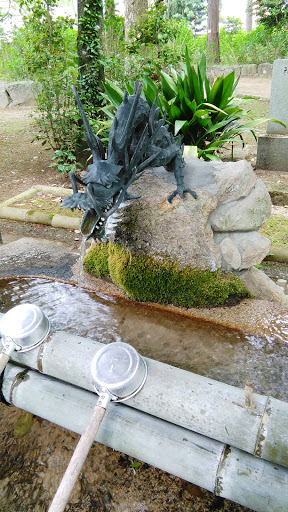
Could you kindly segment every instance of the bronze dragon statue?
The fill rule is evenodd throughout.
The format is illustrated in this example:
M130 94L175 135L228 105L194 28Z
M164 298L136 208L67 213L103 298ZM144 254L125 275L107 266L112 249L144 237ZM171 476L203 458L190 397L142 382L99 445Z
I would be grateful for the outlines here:
M126 191L129 187L144 171L149 166L164 166L167 171L174 172L178 188L167 198L170 203L177 193L182 198L186 191L196 198L196 193L184 186L184 167L183 150L179 136L176 142L165 123L165 118L159 119L159 110L156 97L151 109L146 100L141 97L142 86L136 81L133 94L129 96L126 90L124 94L123 101L116 112L109 135L107 156L100 140L93 132L85 113L79 97L75 88L73 90L86 131L85 138L93 156L93 163L89 165L87 174L81 179L71 172L70 175L73 191L72 195L64 199L61 206L67 208L78 208L84 210L80 229L84 237L102 238L107 220L125 200L136 199L140 196L132 196ZM84 192L79 192L77 183L87 187Z

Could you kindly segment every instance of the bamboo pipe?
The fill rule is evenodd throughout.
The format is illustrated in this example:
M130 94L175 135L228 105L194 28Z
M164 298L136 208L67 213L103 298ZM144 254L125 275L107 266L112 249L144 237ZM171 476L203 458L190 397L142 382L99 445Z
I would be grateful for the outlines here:
M245 390L241 389L179 369L157 361L145 358L148 366L148 377L144 388L140 394L130 400L127 405L134 408L217 440L268 460L288 467L288 404L273 398L256 394L252 395L250 407L246 405ZM88 390L94 391L90 371L90 366L93 356L104 345L98 342L61 331L51 334L39 349L21 354L13 353L11 357L14 361Z
M116 405L111 403L107 411L95 440L101 443L200 486L216 494L259 512L287 512L288 494L288 470L282 466L276 465L248 454L242 451L159 419L121 404ZM9 363L5 371L2 390L6 400L21 408L80 434L83 432L97 400L95 394L59 381L30 370L25 372L25 379L23 379L23 369Z

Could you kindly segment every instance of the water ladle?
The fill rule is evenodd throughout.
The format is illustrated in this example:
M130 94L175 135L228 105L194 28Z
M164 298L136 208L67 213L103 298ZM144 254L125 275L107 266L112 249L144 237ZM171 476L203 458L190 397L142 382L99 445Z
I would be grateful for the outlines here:
M131 345L121 342L115 342L104 346L98 351L92 360L91 365L91 372L95 390L99 395L99 397L88 424L85 429L78 443L68 466L51 504L48 512L63 512L73 490L75 484L103 419L108 405L110 401L121 402L129 399L140 391L144 385L147 375L147 366L145 361Z
M14 351L21 352L29 351L39 346L46 338L50 330L50 323L48 319L39 307L35 305L26 303L18 305L9 310L0 320L0 334L2 345L2 351L0 354L0 376L9 360L11 355Z

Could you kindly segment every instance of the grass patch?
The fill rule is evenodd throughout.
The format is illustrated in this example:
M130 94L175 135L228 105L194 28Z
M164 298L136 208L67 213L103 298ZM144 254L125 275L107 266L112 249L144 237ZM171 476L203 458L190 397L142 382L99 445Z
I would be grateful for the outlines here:
M275 216L271 216L265 224L259 230L262 235L270 239L270 240L273 245L280 246L288 247L288 221L280 217Z
M30 196L12 204L9 206L16 207L22 209L28 209L30 214L38 212L45 213L49 214L51 219L55 214L69 217L80 218L82 217L83 213L76 208L73 212L69 209L61 207L61 203L66 196L57 195L57 196L51 193L36 192L36 193Z

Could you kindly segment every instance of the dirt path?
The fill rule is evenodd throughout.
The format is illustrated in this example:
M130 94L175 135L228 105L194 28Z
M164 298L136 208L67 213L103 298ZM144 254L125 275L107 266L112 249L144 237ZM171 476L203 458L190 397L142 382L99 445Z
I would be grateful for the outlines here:
M244 76L240 78L236 91L237 95L245 95L263 99L269 101L270 97L272 77Z

